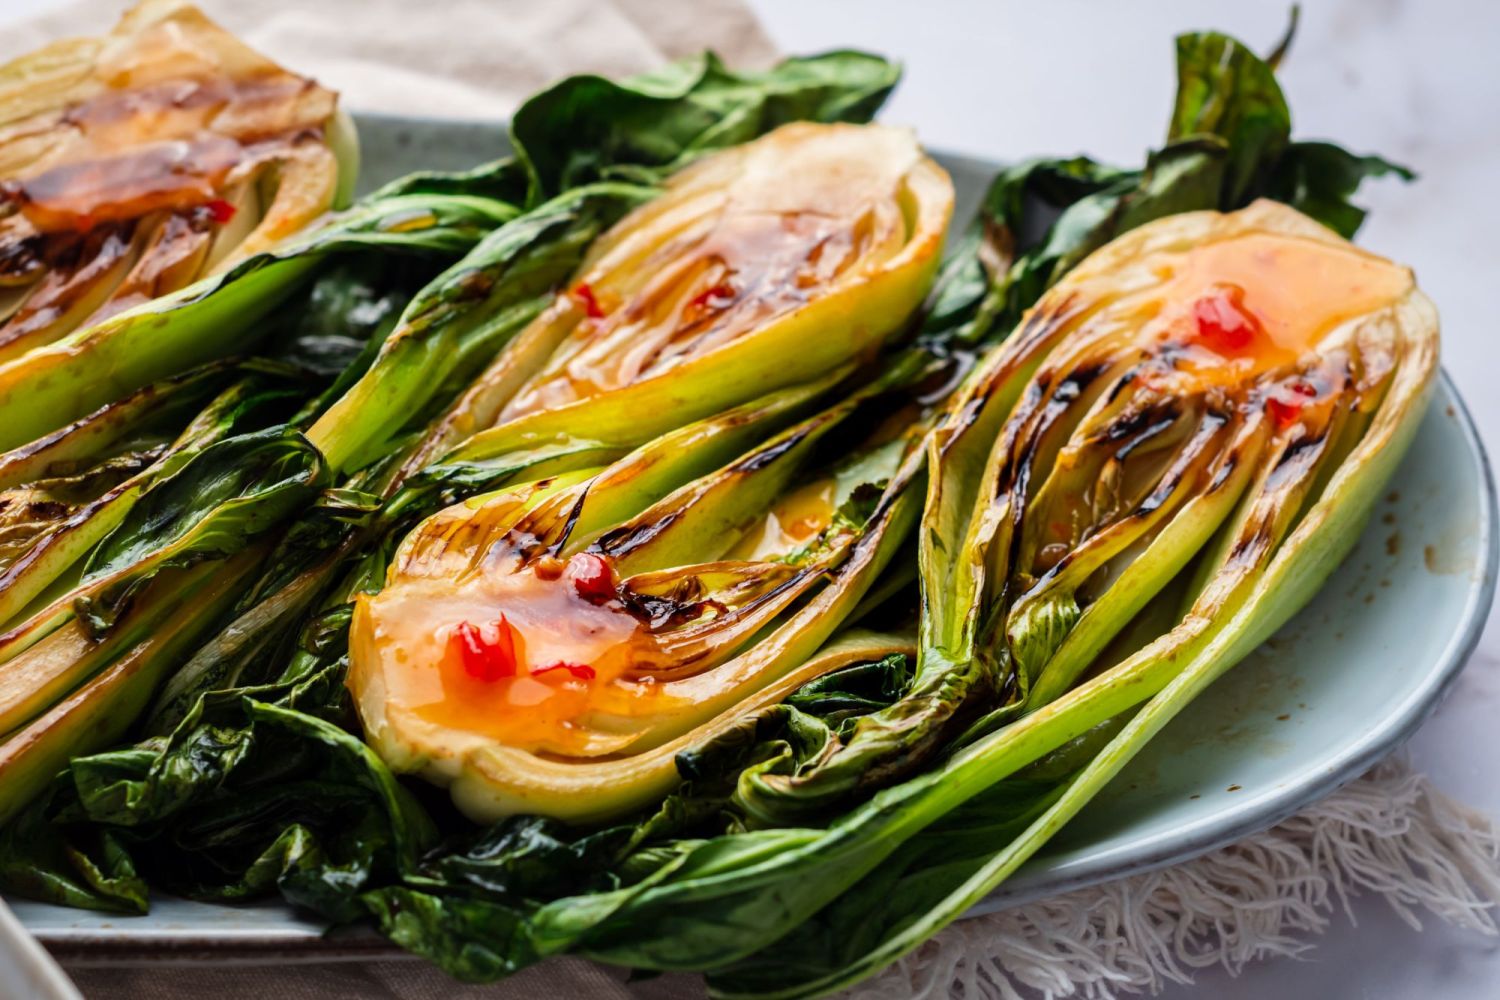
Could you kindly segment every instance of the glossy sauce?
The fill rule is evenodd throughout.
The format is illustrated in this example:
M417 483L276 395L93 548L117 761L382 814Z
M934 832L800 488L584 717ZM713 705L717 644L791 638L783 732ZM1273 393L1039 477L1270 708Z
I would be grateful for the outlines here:
M908 137L895 133L834 131L808 140L753 143L728 155L741 157L715 199L690 181L622 221L604 240L624 244L637 224L648 252L604 259L558 298L576 312L578 324L550 367L521 390L500 415L502 421L618 389L732 342L801 307L851 271L878 264L897 251L907 237L899 199L900 187L917 154ZM693 208L685 215L662 203L675 200Z
M1163 282L1159 320L1148 327L1157 343L1173 348L1173 382L1182 390L1213 385L1240 386L1269 371L1285 367L1316 348L1323 337L1346 321L1392 303L1412 285L1409 271L1356 249L1300 238L1264 233L1252 233L1199 246L1185 253L1164 255L1156 268ZM1305 392L1291 391L1282 404L1294 408Z
M231 138L210 135L196 139L152 143L123 153L63 165L14 185L10 190L26 218L41 232L86 230L98 224L134 219L154 209L180 210L214 200L231 169L239 165L245 157L244 148Z
M788 493L768 512L764 518L742 537L726 558L733 560L764 561L789 554L805 546L825 530L832 522L834 514L835 482L830 478L806 484Z
M101 47L97 62L69 86L79 98L64 106L48 109L0 144L0 194L17 205L38 232L90 229L94 224L132 219L155 210L176 210L212 203L232 170L245 170L278 157L301 137L319 131L335 111L336 95L256 54L188 8Z
M606 564L601 580L600 557L584 554L563 565L547 558L512 572L490 572L462 583L433 578L406 580L362 601L361 613L372 627L361 641L373 642L375 649L356 649L357 656L379 660L388 699L433 724L493 739L506 745L546 752L577 754L585 751L587 735L579 725L604 700L626 688L639 697L650 697L653 686L629 680L652 655L655 647L649 632L620 602Z
M812 290L842 273L863 251L844 223L811 213L789 213L778 215L750 214L725 217L711 237L688 253L677 255L639 294L624 301L609 292L607 283L579 283L569 294L584 314L582 325L584 340L561 372L528 388L504 411L503 419L558 406L618 388L732 340L806 303Z
M1244 385L1266 372L1295 363L1340 324L1392 303L1413 284L1409 271L1360 250L1284 235L1255 232L1162 257L1156 271L1163 281L1157 322L1148 325L1152 340L1172 349L1172 371L1153 375L1161 389L1170 381L1176 391L1194 391L1214 385ZM1296 404L1296 392L1286 405Z

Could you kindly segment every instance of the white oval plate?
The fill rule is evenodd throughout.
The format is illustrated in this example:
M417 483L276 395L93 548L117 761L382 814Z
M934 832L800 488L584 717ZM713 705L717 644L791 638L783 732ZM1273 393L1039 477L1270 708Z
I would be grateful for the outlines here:
M1353 778L1405 740L1434 708L1474 648L1493 597L1497 556L1494 488L1481 444L1456 392L1444 376L1417 439L1354 552L1309 606L1261 649L1234 668L1152 741L1099 797L1002 888L973 911L978 913L1181 861L1268 827ZM147 917L107 916L15 899L15 914L50 948L74 962L368 959L394 948L367 931L323 936L323 927L274 902L234 907L162 898ZM413 169L462 169L507 150L503 129L496 125L365 116L358 119L364 154L362 186L365 190ZM968 219L997 165L966 157L934 154L953 174L958 194L955 219Z

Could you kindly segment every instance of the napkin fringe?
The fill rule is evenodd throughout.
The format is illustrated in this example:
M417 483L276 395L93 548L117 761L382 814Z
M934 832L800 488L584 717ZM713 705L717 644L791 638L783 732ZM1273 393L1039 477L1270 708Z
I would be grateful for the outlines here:
M1496 936L1500 885L1500 832L1490 820L1439 791L1398 752L1334 794L1268 830L1188 862L957 923L856 992L867 999L952 997L956 1000L1018 1000L1072 998L1107 1000L1125 994L1156 993L1168 983L1191 984L1195 971L1218 966L1232 975L1259 958L1302 956L1340 908L1354 922L1350 899L1364 892L1381 895L1405 923L1420 931L1422 910L1460 928Z

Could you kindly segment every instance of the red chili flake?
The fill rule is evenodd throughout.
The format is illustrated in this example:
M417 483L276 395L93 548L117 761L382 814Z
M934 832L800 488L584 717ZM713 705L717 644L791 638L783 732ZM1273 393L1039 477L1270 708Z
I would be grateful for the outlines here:
M212 199L206 203L205 207L214 221L220 224L228 223L237 213L236 207L224 199Z
M515 648L514 629L502 613L495 625L495 637L490 640L479 627L466 621L458 624L450 634L449 647L458 657L467 675L481 681L490 682L516 675L518 664Z
M1212 351L1221 355L1232 355L1242 352L1251 345L1259 328L1258 320L1243 307L1243 291L1236 286L1221 286L1195 302L1192 309L1197 328L1197 339Z
M569 662L559 662L538 669L532 672L533 676L539 676L561 670L568 672L573 678L586 681L593 680L596 676L595 670L587 665Z
M712 286L693 297L689 302L689 307L693 309L706 310L706 309L721 310L733 302L736 292L732 285L725 283L720 283Z
M590 603L598 605L613 599L617 596L612 569L607 560L597 554L585 552L574 555L569 562L569 570L576 593L582 598Z
M1266 400L1266 407L1278 429L1285 430L1297 421L1306 402L1318 396L1317 388L1304 379L1297 379L1280 385Z
M572 289L571 294L584 308L587 317L593 319L603 318L605 314L593 290L589 284L581 282Z

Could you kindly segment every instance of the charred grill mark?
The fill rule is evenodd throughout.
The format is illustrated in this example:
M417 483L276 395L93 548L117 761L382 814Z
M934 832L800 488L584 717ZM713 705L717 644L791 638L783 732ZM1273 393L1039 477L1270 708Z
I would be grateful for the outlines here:
M1329 426L1325 424L1315 431L1297 439L1288 446L1279 457L1266 481L1266 490L1270 493L1286 488L1289 484L1309 472L1326 449Z
M1238 466L1242 457L1238 451L1233 451L1224 456L1209 483L1208 490L1210 494L1222 488Z
M20 238L0 241L0 286L29 282L45 268L43 256L46 242L40 234L32 232ZM0 200L3 200L3 185L0 185Z
M1239 568L1256 565L1271 548L1273 524L1270 518L1263 516L1252 524L1247 524L1236 541L1226 561L1226 568Z
M1039 383L1034 383L1033 388L1037 391L1028 393L1028 415L1032 425L1026 429L1025 447L1023 462L1027 467L1027 478L1043 439L1073 408L1074 404L1088 387L1103 371L1103 365L1075 370L1058 381L1046 403L1037 414L1037 406L1047 394L1041 390Z
M1317 449L1323 442L1326 435L1326 427L1311 435L1302 437L1291 443L1278 459L1273 469L1273 476L1292 463L1305 464L1310 457L1309 453L1311 449Z
M925 408L937 405L950 396L962 383L977 362L978 356L973 350L955 349L945 355L939 355L940 361L910 389L911 398L919 405ZM937 354L942 348L932 347L933 354Z
M732 621L753 618L768 605L777 605L790 589L792 600L827 573L821 568L811 567L788 574L781 582L734 609L719 600L703 598L701 580L696 576L687 576L679 580L673 593L664 595L641 594L626 586L620 589L621 600L628 611L659 637L659 649L673 665L665 670L652 670L653 675L662 679L692 673L693 664L713 651L692 648L704 642L704 634L720 630ZM661 636L663 630L682 629L680 633ZM707 622L701 621L707 613L713 616Z
M1101 433L1095 436L1095 440L1110 442L1120 441L1139 433L1148 426L1157 412L1154 408L1126 410L1108 425Z
M1164 412L1158 419L1144 426L1112 454L1116 462L1125 462L1135 450L1165 433L1175 426L1183 414L1179 407L1170 405L1162 408Z
M821 426L826 420L811 421L794 433L789 434L777 441L744 457L729 467L730 473L752 473L767 467L802 443L813 430Z
M1002 431L1002 446L1007 456L1005 464L998 470L994 495L996 499L1021 490L1023 495L1029 481L1029 467L1034 460L1040 436L1046 425L1041 423L1049 414L1042 404L1048 395L1044 383L1052 378L1052 373L1042 372L1028 384L1024 395L1013 414L1006 421L1007 430Z
M1076 399L1087 388L1107 371L1109 366L1103 362L1095 362L1075 369L1061 381L1053 396L1054 400L1061 400L1065 398L1070 401Z
M54 520L66 516L71 508L67 504L52 500L30 501L27 505L27 514L38 520Z
M1018 362L1025 360L1038 346L1054 333L1057 326L1068 321L1075 297L1071 296L1044 311L1047 305L1045 300L1031 311L1005 348L1007 360L986 378L982 385L976 388L960 409L942 424L955 429L941 444L939 455L946 455L962 437L962 433L975 423L984 409L1015 369ZM1049 373L1041 372L1030 381L1010 418L1014 421L1023 419L1039 405L1045 397ZM1098 375L1088 373L1089 380Z
M589 547L590 551L618 558L628 554L651 542L678 520L682 513L681 509L674 509L653 520L619 527L603 534Z
M963 439L963 435L977 420L984 407L997 388L996 383L990 382L968 399L960 409L938 425L938 430L947 432L942 435L939 450L939 457L945 457Z
M590 491L591 482L580 491L575 502L571 505L558 533L557 537L550 549L550 554L559 555L561 549L567 542L581 514Z
M1193 470L1196 460L1210 445L1228 423L1228 416L1211 410L1201 418L1199 429L1183 448L1179 457L1162 477L1156 486L1129 516L1133 518L1145 518L1158 510L1167 501Z
M1029 482L1029 471L1034 458L1038 442L1036 436L1028 435L1019 442L1020 452L1013 446L1007 449L1006 463L998 470L995 493L995 500L1010 495L1024 495Z
M621 601L628 612L653 632L686 624L701 617L708 610L722 615L727 609L721 602L702 600L702 584L696 575L681 578L672 593L660 595L640 594L626 587L620 590Z
M1126 370L1117 380L1110 390L1106 402L1110 404L1115 403L1126 389L1131 386L1144 365L1138 362Z
M1073 317L1071 311L1076 302L1076 293L1050 303L1046 298L1030 312L1015 335L1016 349L1017 354L1024 354L1053 333L1057 327L1066 323Z

